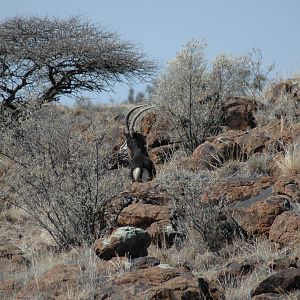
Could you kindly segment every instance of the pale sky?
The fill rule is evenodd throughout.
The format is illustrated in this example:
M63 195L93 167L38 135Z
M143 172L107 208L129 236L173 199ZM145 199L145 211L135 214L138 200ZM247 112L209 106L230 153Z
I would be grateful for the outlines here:
M291 77L295 74L300 72L300 40L299 36L300 24L300 0L162 0L87 0L83 1L73 0L53 0L49 1L37 0L0 0L1 7L0 14L0 20L17 15L31 15L63 17L79 15L95 23L100 23L109 29L118 32L121 38L135 42L149 57L155 59L163 70L167 61L174 58L176 54L189 39L207 40L207 56L211 61L217 54L226 53L241 55L246 53L254 47L261 49L266 65L275 62L276 71L283 77ZM93 100L103 102L112 98L118 102L126 99L128 94L128 86L117 87L115 93L109 94L92 95ZM137 92L144 90L145 84L137 84L133 86Z

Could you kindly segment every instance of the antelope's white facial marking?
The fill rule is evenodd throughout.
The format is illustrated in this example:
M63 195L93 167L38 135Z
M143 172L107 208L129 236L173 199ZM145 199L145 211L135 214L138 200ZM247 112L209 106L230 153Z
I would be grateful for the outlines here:
M135 182L141 181L140 180L140 175L141 169L139 168L135 168L133 171L133 177Z
M141 170L140 168L135 168L133 171L133 177L135 182L143 181L144 182L148 181L150 177L150 173L148 169L142 169L142 171ZM142 174L140 173L142 172Z

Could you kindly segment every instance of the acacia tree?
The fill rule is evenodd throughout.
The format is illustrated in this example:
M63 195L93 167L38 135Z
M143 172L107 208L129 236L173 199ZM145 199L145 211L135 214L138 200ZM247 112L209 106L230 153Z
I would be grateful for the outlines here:
M99 92L111 90L116 83L123 82L129 82L136 78L145 79L155 71L155 63L147 58L135 45L127 41L122 41L116 33L108 30L102 26L83 21L78 17L73 17L66 19L51 19L47 17L21 17L8 18L0 23L0 103L4 106L16 109L18 104L29 99L35 99L39 102L47 102L56 101L62 94L75 95L83 91L90 91Z

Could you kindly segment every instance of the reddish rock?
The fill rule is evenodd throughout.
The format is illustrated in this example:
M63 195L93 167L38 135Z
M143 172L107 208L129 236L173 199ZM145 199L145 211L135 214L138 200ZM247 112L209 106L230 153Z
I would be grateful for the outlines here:
M148 135L153 127L154 127L157 122L157 117L155 113L153 112L147 112L149 113L145 114L141 120L140 131L144 136Z
M295 300L299 300L300 298L300 294L296 295L293 292L291 297L290 295L285 293L286 294L284 294L267 293L263 294L257 295L251 298L251 300L291 300L291 299Z
M266 150L266 146L270 140L270 139L266 133L257 129L253 129L248 132L246 132L239 130L230 130L226 132L215 137L210 138L204 143L198 146L194 151L192 157L194 163L195 169L211 169L219 166L226 161L234 159L243 160L255 153L260 153Z
M257 258L236 258L238 259L234 259L229 262L224 266L222 268L218 273L218 277L220 281L225 281L225 282L233 278L238 277L245 276L251 274L257 264L261 263L260 262Z
M133 258L139 257L147 255L147 248L149 247L151 240L150 235L145 231L143 229L131 227L120 227L113 232L110 236L106 238L102 238L95 241L94 246L96 253L101 259L109 260L113 257L118 256L127 256Z
M77 266L60 264L45 273L37 279L32 281L27 285L21 289L19 293L16 295L16 299L56 299L58 298L63 299L67 299L68 294L71 289L79 288L80 268Z
M283 212L281 215L277 216L272 225L269 232L269 239L282 245L284 245L292 243L299 243L300 241L300 215L292 211L286 211L288 212Z
M283 270L290 267L299 268L300 268L300 263L297 257L293 258L289 257L282 257L284 258L280 258L272 260L268 265L269 268L275 271L278 271Z
M225 299L221 289L201 278L194 277L191 273L187 273L183 269L175 268L168 268L152 267L147 269L139 270L112 276L112 278L107 282L96 288L96 294L94 299L104 299L108 298L115 299L135 299L137 300L148 299Z
M139 227L144 229L151 225L152 223L157 222L163 220L169 220L170 216L170 208L163 206L148 204L135 203L137 204L132 204L122 210L117 220L117 224L120 226L132 226Z
M198 146L194 151L192 155L193 164L195 169L208 169L210 170L217 166L219 166L221 163L222 158L221 157L222 153L219 151L218 147L211 142L208 141Z
M224 125L228 127L229 129L234 130L247 130L256 127L256 123L253 114L253 112L257 110L257 103L255 100L241 97L232 97L231 99L227 100L224 106Z
M298 84L292 80L286 80L273 84L271 88L271 89L268 94L268 98L270 98L270 100L275 102L277 100L283 96L286 95L290 95L293 97L297 98L298 96L299 89L298 88Z
M202 201L207 202L214 203L218 203L221 201L225 202L226 204L233 203L231 208L235 208L237 203L243 204L244 201L253 197L257 196L266 189L270 187L275 180L271 177L265 176L266 177L252 178L235 178L231 180L220 182L216 185L214 187L210 192L206 192L202 197Z
M15 297L16 293L20 290L21 286L16 280L5 280L0 282L0 298L3 299L15 299Z
M234 216L237 220L241 226L241 227L245 229L248 234L253 235L268 235L271 226L276 217L286 210L287 210L288 206L286 202L286 198L279 196L272 196L262 201L258 201L253 204L248 208L244 208L238 209L234 212Z
M273 185L273 189L274 193L275 193L288 196L291 200L297 203L299 201L300 197L300 178L281 178Z
M150 257L141 257L133 259L132 259L127 263L130 265L130 269L132 270L145 269L152 267L157 266L160 264L160 260L156 259L158 258Z
M238 144L243 154L248 157L253 154L258 153L264 152L266 148L266 146L269 142L271 138L259 129L254 129L242 135L238 135L234 140L235 143Z
M125 195L126 193L126 197L130 197L132 199L132 203L144 203L158 205L165 205L169 204L171 200L169 195L166 194L161 188L156 181L149 181L151 182L135 183L134 183L129 187L127 192L122 194Z
M169 247L173 245L174 239L178 234L170 222L170 220L162 220L151 224L151 226L146 229L149 234L150 234L152 243L160 247L164 246L165 247Z
M116 222L121 211L126 207L132 204L137 203L150 204L162 206L167 205L171 201L169 196L160 188L156 181L151 181L149 182L133 183L129 186L127 190L117 195L112 199L105 204L105 216L103 219L106 223L106 227L112 230L115 228Z
M170 160L174 152L180 148L180 144L178 143L173 143L175 144L170 144L157 147L154 148L149 151L149 155L152 160L155 164L160 164Z
M271 275L259 283L257 287L251 293L252 297L257 295L269 293L280 294L286 293L295 290L299 290L300 288L300 269L298 268L288 268L286 269L278 272Z

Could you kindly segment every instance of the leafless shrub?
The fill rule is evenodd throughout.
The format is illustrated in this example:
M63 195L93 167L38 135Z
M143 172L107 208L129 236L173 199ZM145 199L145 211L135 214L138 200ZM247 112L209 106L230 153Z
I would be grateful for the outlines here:
M125 174L122 169L109 173L105 168L110 151L109 146L106 142L109 135L109 130L104 123L101 130L93 126L93 119L90 120L89 134L84 135L80 132L74 130L74 121L71 114L61 114L57 109L45 108L32 112L31 118L24 120L18 128L8 129L2 132L0 149L2 154L11 159L14 163L7 176L6 183L9 193L14 195L15 204L25 210L35 218L42 227L48 231L60 247L92 241L103 233L107 225L104 218L104 204L123 188L125 180Z
M199 233L209 250L216 251L230 243L236 238L245 236L245 232L238 225L233 218L226 214L225 208L221 205L215 205L201 201L201 196L208 191L212 184L211 180L207 176L186 171L180 170L162 174L158 179L159 183L174 200L174 204L176 209L186 222L187 227L192 226Z
M262 74L260 58L254 58L249 55L239 56L235 56L222 54L216 57L210 66L206 60L205 53L206 43L197 41L189 41L176 56L176 58L170 61L165 72L156 80L151 96L151 100L159 106L161 110L169 119L175 129L177 137L182 141L185 150L189 154L201 143L209 136L218 133L222 124L223 112L223 104L229 96L245 95L255 88L261 89L266 78Z

